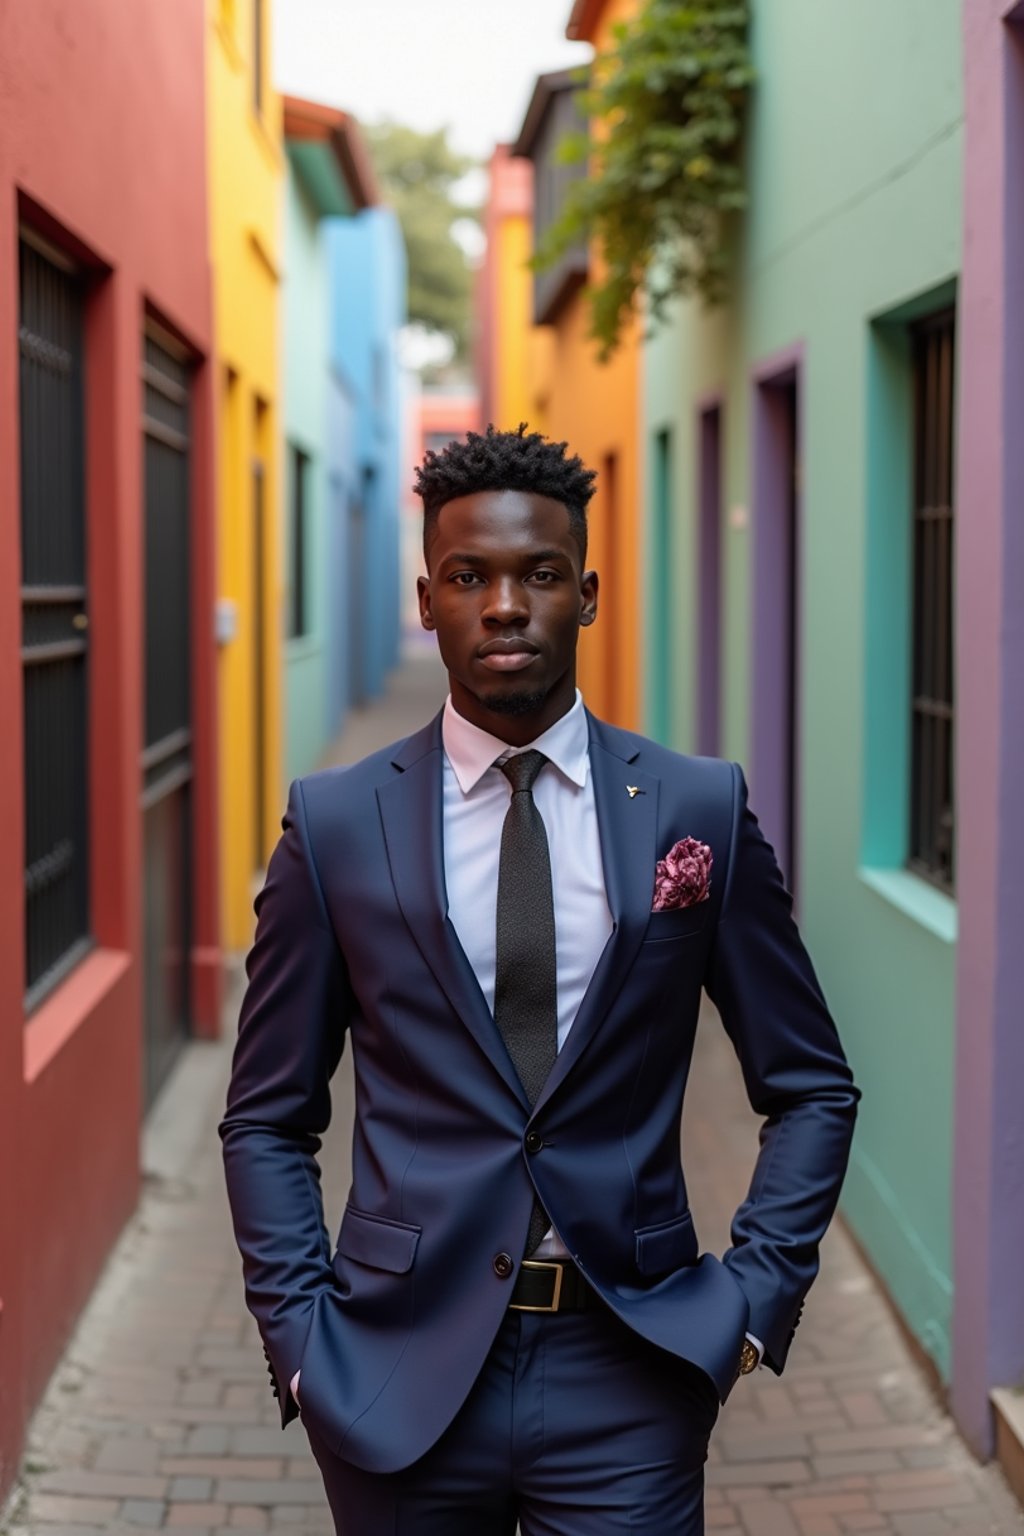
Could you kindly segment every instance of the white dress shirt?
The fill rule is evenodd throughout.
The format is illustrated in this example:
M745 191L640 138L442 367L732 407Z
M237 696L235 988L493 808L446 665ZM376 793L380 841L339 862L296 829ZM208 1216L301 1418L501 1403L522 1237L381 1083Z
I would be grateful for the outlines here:
M589 732L580 692L570 710L526 747L512 747L459 715L448 697L443 716L443 827L444 867L449 916L491 1011L494 1005L498 871L502 830L513 789L495 762L529 750L541 751L548 759L534 783L533 796L547 833L552 879L556 939L557 1047L563 1046L613 925L606 893L592 778L589 769ZM567 1251L552 1229L538 1246L537 1257L567 1256Z
M512 794L511 783L495 764L502 758L537 749L549 759L534 782L533 797L546 829L551 867L556 938L557 1046L561 1050L614 924L607 899L589 753L589 729L579 690L570 710L526 747L512 747L458 714L449 695L442 718L444 871L449 917L493 1014L496 960L497 889L502 828ZM535 1258L568 1257L568 1251L552 1227L537 1248ZM290 1385L298 1401L298 1372ZM748 1335L762 1354L761 1342Z

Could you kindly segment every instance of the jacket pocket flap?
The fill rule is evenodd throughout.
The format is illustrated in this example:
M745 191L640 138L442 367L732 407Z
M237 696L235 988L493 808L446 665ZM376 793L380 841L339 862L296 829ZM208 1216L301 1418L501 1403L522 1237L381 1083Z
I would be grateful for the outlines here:
M702 932L706 924L710 907L710 900L705 900L687 907L663 909L651 912L644 938L649 941L695 936Z
M667 1273L695 1261L697 1257L698 1243L691 1216L688 1212L681 1216L655 1226L636 1230L636 1264L641 1273L648 1275Z
M422 1228L363 1213L348 1205L344 1214L338 1240L338 1251L346 1256L371 1267L399 1274L407 1272L413 1264Z

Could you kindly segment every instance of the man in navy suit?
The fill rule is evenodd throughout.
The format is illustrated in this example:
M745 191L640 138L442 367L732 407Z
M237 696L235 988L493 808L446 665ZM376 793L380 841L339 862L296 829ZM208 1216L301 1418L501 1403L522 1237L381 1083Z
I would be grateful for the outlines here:
M586 569L586 511L595 475L539 434L488 432L428 456L419 471L427 575L419 580L422 625L436 632L452 690L442 713L411 737L355 765L296 780L262 893L222 1137L229 1191L246 1284L286 1423L299 1410L343 1536L511 1536L518 1522L524 1536L693 1536L703 1530L703 1463L719 1407L740 1375L761 1363L781 1373L844 1174L858 1097L774 856L750 810L738 764L679 755L588 715L574 682L578 630L597 618L598 575ZM698 1249L680 1157L679 1123L703 987L717 1006L763 1129L753 1178L722 1259ZM335 1246L325 1230L316 1157L330 1114L329 1083L348 1037L353 1055L356 1100L351 1191Z

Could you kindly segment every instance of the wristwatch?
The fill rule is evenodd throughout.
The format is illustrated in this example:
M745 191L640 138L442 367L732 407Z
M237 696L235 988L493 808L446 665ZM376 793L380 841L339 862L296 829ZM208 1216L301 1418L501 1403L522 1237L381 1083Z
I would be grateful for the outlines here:
M749 1338L745 1338L743 1344L740 1356L739 1369L739 1374L744 1375L751 1373L758 1366L760 1357L757 1349Z

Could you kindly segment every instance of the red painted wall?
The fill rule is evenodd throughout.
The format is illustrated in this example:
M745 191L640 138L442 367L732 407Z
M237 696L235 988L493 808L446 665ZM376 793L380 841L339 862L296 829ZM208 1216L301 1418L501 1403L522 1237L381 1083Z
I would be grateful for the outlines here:
M480 404L476 393L432 393L426 390L417 400L413 441L418 455L417 462L421 462L432 435L441 435L447 440L463 437L469 430L480 431Z
M0 507L0 718L4 722L0 783L0 1498L14 1476L24 1428L103 1261L137 1197L141 1061L141 829L143 482L140 364L142 327L148 311L195 353L192 472L194 785L193 1000L199 1032L217 1028L220 972L217 929L213 602L214 548L211 315L206 198L204 0L36 0L0 8ZM90 834L93 925L98 947L27 1021L24 1012L23 777L18 450L18 231L20 219L86 265L92 273L86 318L87 514L89 549Z

